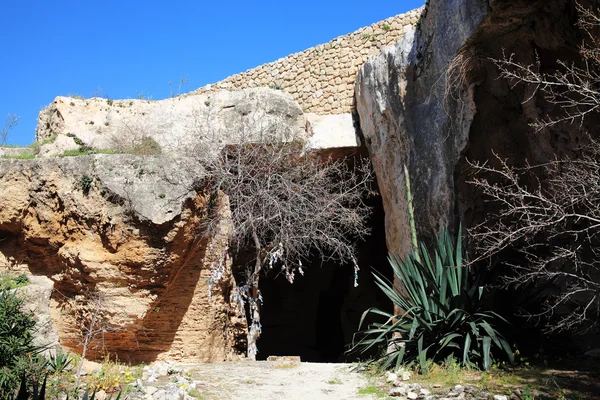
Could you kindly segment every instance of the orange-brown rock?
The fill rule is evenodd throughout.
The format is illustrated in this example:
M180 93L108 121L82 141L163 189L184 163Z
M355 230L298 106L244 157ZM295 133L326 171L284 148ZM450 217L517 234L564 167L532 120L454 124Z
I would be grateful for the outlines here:
M105 335L96 335L89 351L93 357L109 351L123 360L144 361L165 358L186 361L220 361L233 354L236 329L244 329L229 304L230 292L234 284L227 255L227 241L229 225L227 201L224 197L216 212L222 213L221 224L209 238L204 233L203 224L208 208L201 187L202 169L191 160L162 157L98 156L25 160L0 160L0 271L9 269L50 277L56 285L51 301L51 312L63 346L81 350L83 316L99 311L106 317ZM211 273L220 263L224 266L222 279L213 285L209 296ZM89 293L102 300L100 306L86 298Z

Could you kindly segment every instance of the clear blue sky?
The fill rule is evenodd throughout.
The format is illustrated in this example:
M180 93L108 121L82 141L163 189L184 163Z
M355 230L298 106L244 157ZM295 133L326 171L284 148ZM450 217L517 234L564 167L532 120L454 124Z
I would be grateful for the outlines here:
M6 113L12 113L21 116L20 124L9 134L8 143L23 145L33 142L38 112L58 95L81 95L86 97L100 90L112 99L135 98L141 93L154 99L162 99L170 96L169 81L173 81L173 90L177 93L177 81L186 75L190 83L181 92L190 91L234 74L308 48L397 14L419 7L425 0L363 1L240 1L236 0L196 1L71 0L67 1L0 0L0 40L2 56L0 63L0 125L4 124Z

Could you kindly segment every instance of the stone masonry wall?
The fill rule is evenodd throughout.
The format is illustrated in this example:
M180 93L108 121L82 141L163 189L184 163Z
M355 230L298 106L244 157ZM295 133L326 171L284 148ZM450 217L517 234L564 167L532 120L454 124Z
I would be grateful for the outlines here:
M204 94L223 89L242 89L262 86L280 89L290 93L306 112L321 114L334 114L347 113L354 110L353 98L354 94L354 85L359 67L372 55L380 52L383 47L395 43L405 34L407 27L417 23L421 14L422 7L406 13L392 17L333 40L306 50L229 77L220 82L197 89L193 94Z

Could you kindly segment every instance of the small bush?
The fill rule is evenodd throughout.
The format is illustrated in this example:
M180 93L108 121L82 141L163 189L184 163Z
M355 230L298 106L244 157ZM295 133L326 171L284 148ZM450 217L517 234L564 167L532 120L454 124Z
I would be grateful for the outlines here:
M91 189L92 188L93 180L90 176L86 175L82 175L80 179L80 183L81 189L85 197L87 197L88 196Z

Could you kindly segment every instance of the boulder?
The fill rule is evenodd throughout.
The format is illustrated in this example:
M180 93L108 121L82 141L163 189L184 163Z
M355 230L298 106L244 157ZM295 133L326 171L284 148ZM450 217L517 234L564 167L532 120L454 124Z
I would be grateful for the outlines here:
M290 95L280 91L263 88L235 91L222 91L201 95L184 95L159 101L134 99L114 100L98 98L83 99L59 96L39 114L36 135L38 141L46 141L40 152L40 156L52 156L61 154L66 150L76 150L82 145L96 149L136 153L149 137L165 153L196 155L204 150L207 144L217 148L229 144L262 140L291 140L305 137L306 120L302 110Z

